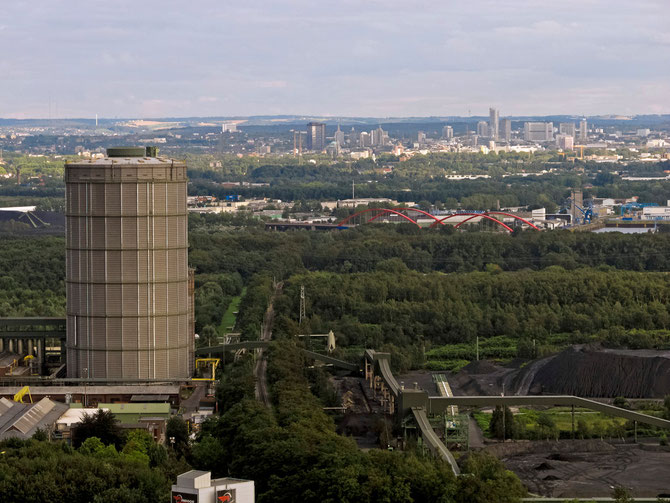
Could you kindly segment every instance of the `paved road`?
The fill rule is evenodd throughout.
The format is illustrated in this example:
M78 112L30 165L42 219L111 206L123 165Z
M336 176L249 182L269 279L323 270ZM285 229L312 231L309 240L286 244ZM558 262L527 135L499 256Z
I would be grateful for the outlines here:
M193 381L194 387L193 393L186 399L181 401L181 406L184 410L184 415L194 414L198 409L201 401L205 396L207 388L207 382L201 382Z
M469 435L469 444L470 448L478 449L484 447L484 437L483 433L481 429L474 418L469 415L468 417L469 425L468 423Z

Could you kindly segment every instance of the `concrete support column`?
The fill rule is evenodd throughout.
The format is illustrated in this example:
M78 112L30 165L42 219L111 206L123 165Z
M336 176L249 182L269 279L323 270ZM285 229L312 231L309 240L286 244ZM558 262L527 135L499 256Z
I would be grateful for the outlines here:
M4 351L4 344L5 346L4 340L3 338L0 338L0 352Z
M11 338L8 342L8 351L10 352L14 352L14 340L12 339Z
M37 339L37 354L36 356L38 368L40 375L44 366L44 358L45 346L44 348L45 340L43 339Z
M22 339L18 339L17 341L17 345L18 351L17 351L19 354L23 354L24 350L24 342Z

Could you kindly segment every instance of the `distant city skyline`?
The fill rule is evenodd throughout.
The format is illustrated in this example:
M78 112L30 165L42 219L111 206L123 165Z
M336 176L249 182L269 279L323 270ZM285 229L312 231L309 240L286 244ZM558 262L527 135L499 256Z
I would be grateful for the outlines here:
M670 40L665 21L670 18L670 3L665 0L565 0L561 2L518 0L459 3L388 0L314 2L307 0L256 0L234 3L205 0L187 5L173 0L121 1L109 4L79 0L8 2L0 26L0 43L6 49L0 62L0 118L162 117L284 115L372 117L485 116L492 106L501 116L670 114Z

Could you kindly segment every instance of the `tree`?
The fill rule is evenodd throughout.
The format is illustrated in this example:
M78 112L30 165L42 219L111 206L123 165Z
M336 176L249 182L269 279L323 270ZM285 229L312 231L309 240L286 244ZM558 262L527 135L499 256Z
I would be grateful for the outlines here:
M579 418L577 424L577 429L576 431L578 435L581 439L589 438L590 434L590 429L588 424L586 420L582 418Z
M180 416L173 416L167 421L166 428L166 437L167 441L178 457L185 456L189 453L189 436L187 423Z
M217 344L218 340L218 334L215 326L211 325L205 325L202 329L200 335L199 342L198 340L200 346L213 346Z
M122 432L114 415L111 411L107 410L99 409L95 414L84 414L81 422L73 431L73 445L77 447L81 446L84 441L90 437L97 437L100 441L106 445L113 445L119 450L124 440Z
M537 424L540 428L542 433L548 438L549 434L555 429L555 423L553 419L547 412L542 412L538 415Z
M521 482L513 473L505 468L501 461L489 454L471 451L463 465L463 473L468 474L458 478L458 488L453 499L457 503L488 503L492 502L507 503L517 502L522 497L526 497L527 491Z
M493 412L490 424L489 425L489 431L494 438L501 439L512 439L517 437L517 429L514 415L510 409L506 405L503 410L500 406L496 406Z
M670 419L670 395L666 395L664 398L664 416L666 419Z
M616 503L633 503L634 501L628 489L622 486L618 486L613 489L612 496Z
M614 406L625 409L629 409L630 405L626 398L621 396L619 396L614 398L613 403Z

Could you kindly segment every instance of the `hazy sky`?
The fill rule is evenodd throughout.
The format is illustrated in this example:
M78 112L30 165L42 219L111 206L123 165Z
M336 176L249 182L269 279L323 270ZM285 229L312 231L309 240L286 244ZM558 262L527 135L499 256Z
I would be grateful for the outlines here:
M502 115L670 113L670 0L205 0L23 0L3 2L0 17L0 117L59 117L143 117L288 114L360 116L486 115L490 105L498 107Z

